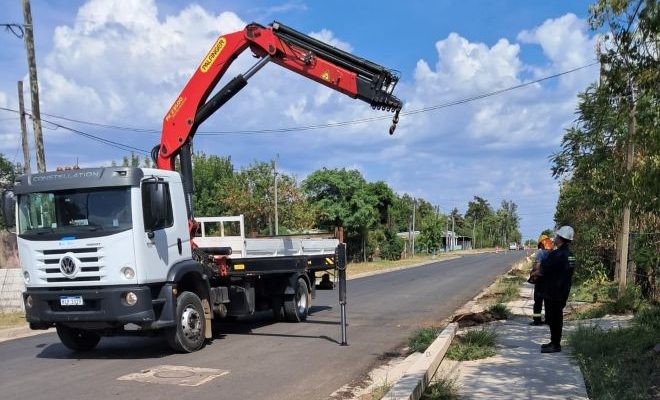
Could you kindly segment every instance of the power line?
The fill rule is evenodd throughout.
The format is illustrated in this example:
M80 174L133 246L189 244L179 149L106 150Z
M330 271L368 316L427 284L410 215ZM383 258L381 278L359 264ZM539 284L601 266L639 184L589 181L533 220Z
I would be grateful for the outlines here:
M50 120L42 118L42 121L54 126L56 129L60 128L101 143L126 151L137 152L141 153L145 155L149 155L149 151L139 148L118 142L100 137L84 131L66 126ZM19 113L19 111L4 107L0 107L0 110L4 111L11 112ZM32 118L31 114L26 112L25 114Z
M69 131L95 141L117 148L121 150L141 153L144 155L148 155L151 153L146 150L107 139L73 128L56 123L42 118L42 121L55 126Z
M246 135L270 133L282 133L322 129L333 128L366 123L389 119L390 115L385 115L332 123L277 128L246 130L210 131L200 131L195 135L206 136L239 135ZM412 115L451 107L498 95L533 85L597 65L600 62L596 61L589 64L523 83L505 88L461 99L422 108L401 112L400 115ZM107 124L71 118L52 114L42 113L43 115L71 122L104 128L143 133L160 133L160 130L145 128Z
M512 91L575 72L598 64L597 60L589 64L523 83L505 88L453 101L432 106L402 112L401 115L412 115L441 109L463 104ZM200 131L196 135L209 136L217 136L235 134L246 135L268 133L281 133L331 128L366 123L391 118L387 116L379 116L332 123L280 128L251 130L217 131ZM146 150L99 137L84 131L66 126L49 120L41 119L47 123L97 141L123 150L136 151L145 154L150 153ZM110 129L147 133L159 133L160 130L105 124L45 113L42 115L75 123ZM19 111L0 106L0 110L19 113Z

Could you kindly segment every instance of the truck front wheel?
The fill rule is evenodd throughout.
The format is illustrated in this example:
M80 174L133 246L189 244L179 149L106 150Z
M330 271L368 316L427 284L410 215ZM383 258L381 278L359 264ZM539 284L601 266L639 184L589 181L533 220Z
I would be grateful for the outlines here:
M90 351L96 347L100 340L100 335L92 332L80 329L68 327L68 326L57 324L56 329L57 333L62 343L68 348L75 351Z
M205 344L205 328L206 322L202 303L199 297L195 293L186 291L181 293L177 299L176 317L177 323L176 327L168 329L166 334L170 347L178 352L193 352L198 350Z
M307 283L304 279L299 278L294 289L296 293L292 296L287 296L284 301L284 314L287 320L293 322L301 322L306 320L310 306L311 298Z

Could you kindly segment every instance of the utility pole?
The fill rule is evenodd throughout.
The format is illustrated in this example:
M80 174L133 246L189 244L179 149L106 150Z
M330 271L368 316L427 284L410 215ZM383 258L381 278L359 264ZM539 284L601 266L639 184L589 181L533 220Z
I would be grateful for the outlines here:
M33 28L30 3L29 0L22 0L24 18L25 42L27 53L28 62L31 97L33 128L35 140L37 168L38 172L45 172L46 168L41 121L40 115L39 94L36 61L33 33Z
M27 127L24 108L23 83L22 81L18 81L18 88L19 110L21 131L22 145L23 155L24 159L24 163L23 170L26 175L31 173L30 159L29 144L27 134Z
M624 294L627 283L628 256L630 224L631 202L629 199L624 208L619 247L619 277L618 294L619 298ZM629 78L628 85L629 106L628 121L628 131L626 161L626 176L629 177L632 170L634 158L634 140L636 120L635 114L636 110L634 90L634 85L631 78Z
M476 219L473 220L472 238L472 239L474 243L474 248L476 248L476 240L475 231Z
M450 240L449 227L449 217L447 217L446 223L445 248L446 252L449 252L449 244Z
M412 250L411 252L412 254L413 259L415 255L415 224L416 204L416 199L413 199L413 206L412 225Z
M453 252L454 247L454 243L455 225L455 219L453 213L451 217L452 219L452 244L451 246Z
M279 159L279 154L277 154L276 158L273 162L274 178L274 203L275 207L274 211L275 227L275 235L277 236L279 235L278 208L278 182L277 163L277 159Z

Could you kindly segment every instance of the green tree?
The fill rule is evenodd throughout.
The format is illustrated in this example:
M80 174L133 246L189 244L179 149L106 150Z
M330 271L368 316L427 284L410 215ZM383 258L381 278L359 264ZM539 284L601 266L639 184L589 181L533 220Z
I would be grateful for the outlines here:
M660 136L657 131L660 124L660 106L659 101L660 71L658 67L660 16L660 4L653 0L599 0L590 9L590 24L594 31L605 31L597 56L601 64L600 82L589 86L580 96L576 123L564 133L561 150L552 156L554 176L560 180L561 189L555 219L557 225L569 223L576 229L576 241L573 248L580 261L579 278L600 279L613 276L616 259L615 244L623 207L629 203L631 211L631 232L656 238L653 240L634 240L631 258L637 260L638 278L647 283L645 293L651 297L656 296L657 259L636 256L640 254L660 254L658 238L660 227L657 211L660 207ZM634 156L628 159L628 149L634 145ZM628 172L627 161L632 162L632 170Z
M344 227L348 242L353 241L358 246L349 246L349 250L357 247L362 250L360 259L366 261L367 257L366 246L368 235L368 229L378 222L380 213L378 209L379 199L369 186L364 178L357 170L335 169L323 169L315 171L302 182L303 191L308 195L311 202L319 211L318 220L320 225L329 228Z
M132 167L136 168L140 166L140 159L139 155L134 154L136 153L131 152L130 157L126 156L123 157L122 164L123 167Z
M220 216L229 214L229 207L225 199L229 194L234 192L234 188L236 181L234 174L234 168L230 157L224 157L213 155L208 156L204 153L198 153L193 155L193 182L194 188L193 203L193 207L197 216Z
M274 176L271 164L266 162L254 162L247 167L240 170L235 176L235 183L227 193L227 196L222 199L229 212L233 214L243 214L245 219L246 231L250 234L254 236L260 232L273 233L274 213Z

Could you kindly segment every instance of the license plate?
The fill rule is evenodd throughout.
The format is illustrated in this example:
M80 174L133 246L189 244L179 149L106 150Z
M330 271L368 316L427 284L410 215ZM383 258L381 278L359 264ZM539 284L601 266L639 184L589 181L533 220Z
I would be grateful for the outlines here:
M60 302L61 306L80 306L84 304L82 296L61 296L60 298Z

